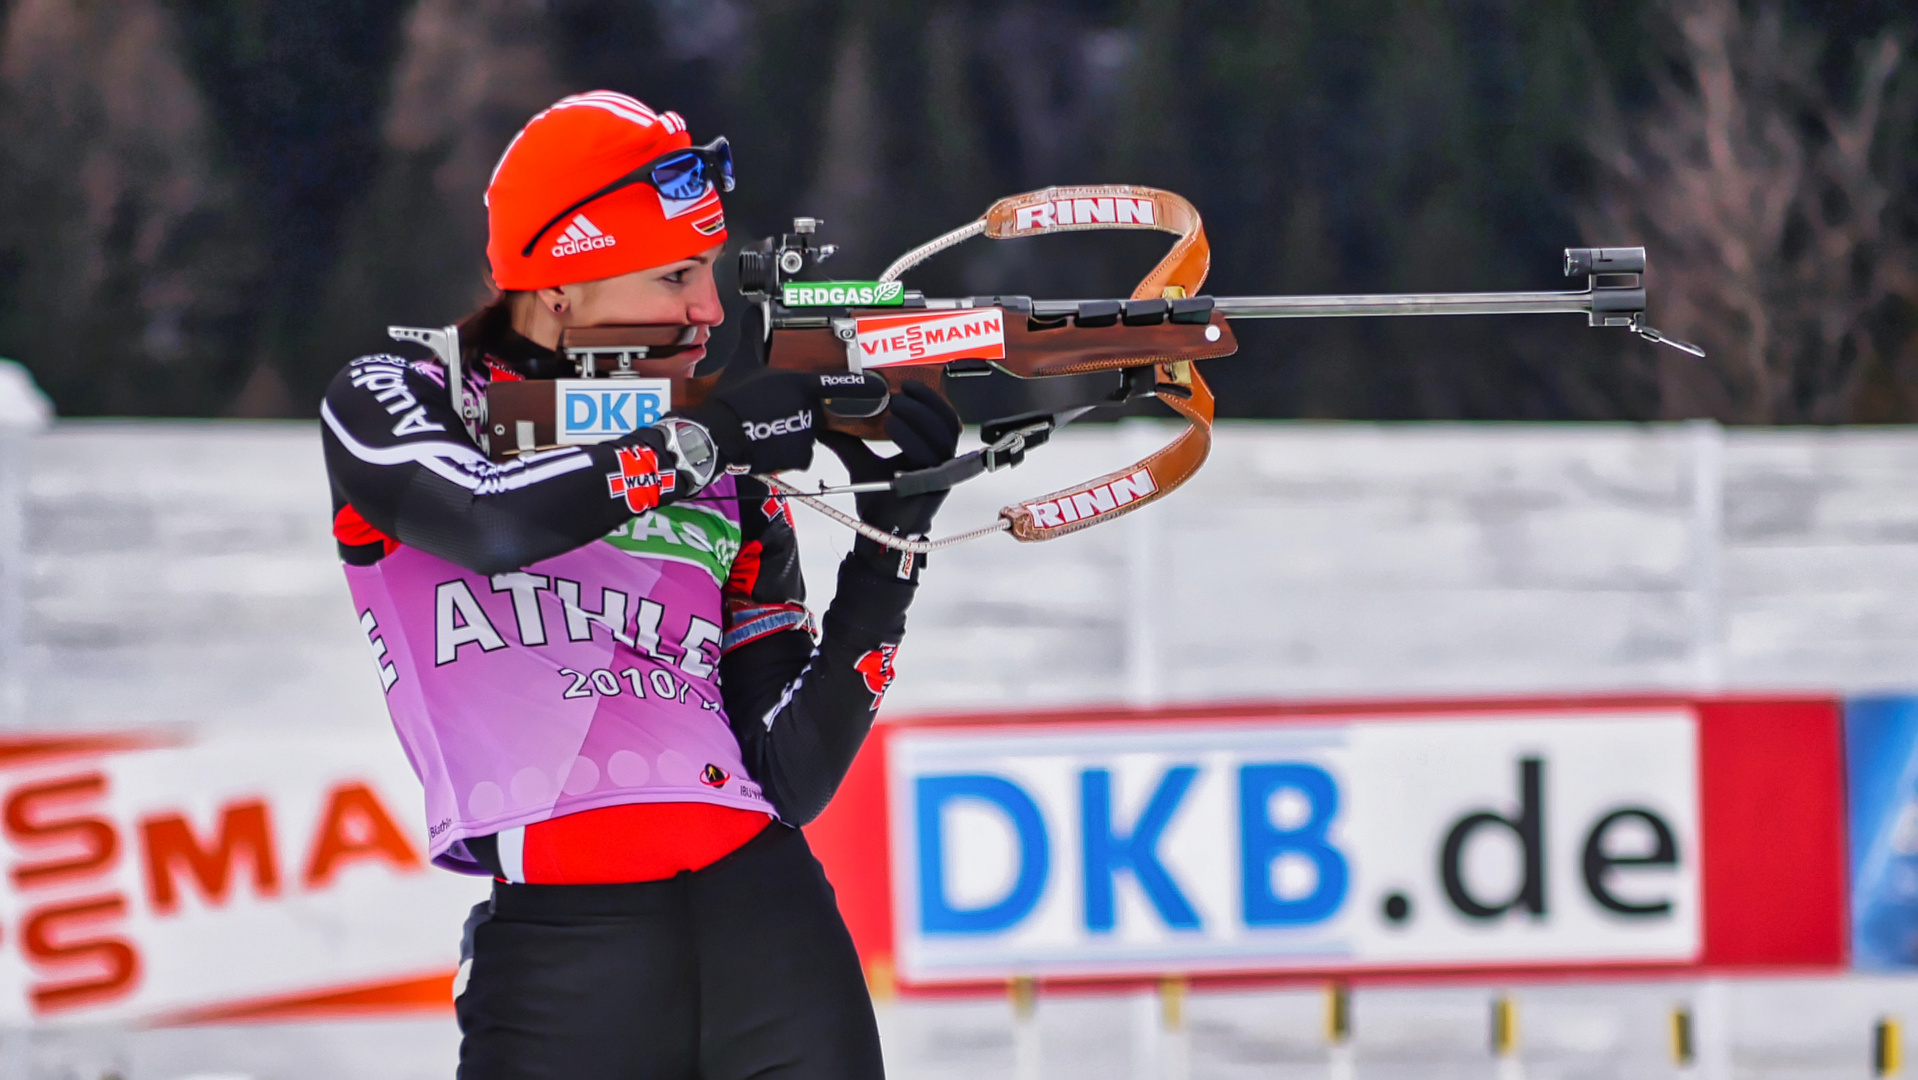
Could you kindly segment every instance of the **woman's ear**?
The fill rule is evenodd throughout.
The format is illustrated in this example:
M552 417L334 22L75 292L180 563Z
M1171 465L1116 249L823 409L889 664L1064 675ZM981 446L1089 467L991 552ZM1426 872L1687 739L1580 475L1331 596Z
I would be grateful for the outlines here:
M538 289L537 294L538 300L542 307L556 317L563 318L573 306L573 297L569 294L567 285Z

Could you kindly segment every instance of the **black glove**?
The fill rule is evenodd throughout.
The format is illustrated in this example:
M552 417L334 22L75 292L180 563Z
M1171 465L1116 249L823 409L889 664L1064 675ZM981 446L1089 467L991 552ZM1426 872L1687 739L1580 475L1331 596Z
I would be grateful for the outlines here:
M741 316L739 338L720 387L705 403L682 414L708 428L723 467L742 466L757 474L808 468L812 459L814 437L823 431L821 406L840 406L832 411L851 416L871 416L885 406L887 389L883 380L871 374L774 371L767 367L770 343L761 305L752 305Z
M929 386L909 381L891 401L884 429L901 453L881 459L862 439L839 432L822 432L817 438L840 458L854 483L889 480L901 473L943 464L955 456L962 423L953 408ZM854 497L860 519L878 529L905 537L922 537L928 534L934 517L949 493L943 490L905 497L888 491L860 493ZM854 554L890 574L913 576L924 559L902 560L899 553L861 535L855 541Z
M884 380L873 374L801 372L764 370L719 391L685 416L708 428L723 466L741 465L756 474L808 468L812 459L814 439L825 431L821 410L843 403L841 411L853 415L872 412L887 399Z

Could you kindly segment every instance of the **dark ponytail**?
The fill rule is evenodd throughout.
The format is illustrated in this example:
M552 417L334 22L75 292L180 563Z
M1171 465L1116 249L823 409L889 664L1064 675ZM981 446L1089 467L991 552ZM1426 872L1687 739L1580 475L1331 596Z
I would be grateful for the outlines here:
M469 368L478 363L489 347L499 340L502 332L511 328L512 310L519 292L514 290L498 290L491 299L456 323L459 336L462 364Z

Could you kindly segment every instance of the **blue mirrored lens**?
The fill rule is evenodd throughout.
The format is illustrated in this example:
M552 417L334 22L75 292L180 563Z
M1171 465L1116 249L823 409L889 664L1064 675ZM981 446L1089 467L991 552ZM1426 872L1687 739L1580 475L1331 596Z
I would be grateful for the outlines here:
M656 165L652 172L653 181L659 190L668 198L680 201L692 200L703 196L709 187L704 162L695 154L689 152Z

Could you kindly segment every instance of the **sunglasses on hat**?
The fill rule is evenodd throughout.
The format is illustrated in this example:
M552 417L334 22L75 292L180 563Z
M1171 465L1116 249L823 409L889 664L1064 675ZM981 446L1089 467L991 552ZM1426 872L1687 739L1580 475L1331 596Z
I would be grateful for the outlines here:
M652 160L577 201L555 215L537 231L521 251L522 257L529 257L542 238L571 215L588 204L633 184L644 183L654 188L664 198L681 202L702 198L717 184L720 190L730 192L734 187L733 161L728 141L722 136L705 145L672 151Z

